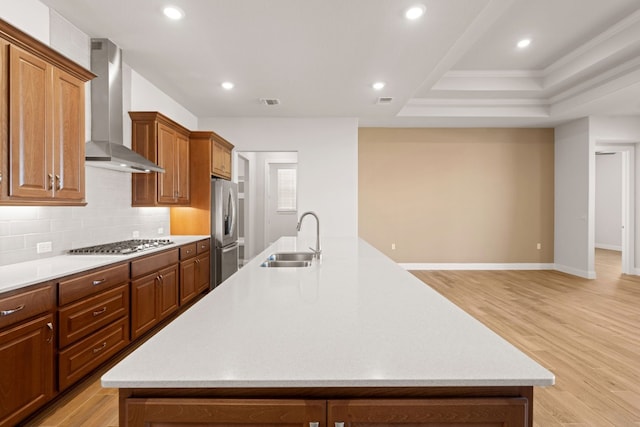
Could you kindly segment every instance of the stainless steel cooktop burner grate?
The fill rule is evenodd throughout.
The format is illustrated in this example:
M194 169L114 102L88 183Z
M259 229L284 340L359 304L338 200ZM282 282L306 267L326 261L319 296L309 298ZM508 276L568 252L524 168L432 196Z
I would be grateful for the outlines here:
M73 249L68 252L71 254L116 254L124 255L132 253L156 248L174 243L169 239L131 239L133 240L128 240L104 244L81 248Z

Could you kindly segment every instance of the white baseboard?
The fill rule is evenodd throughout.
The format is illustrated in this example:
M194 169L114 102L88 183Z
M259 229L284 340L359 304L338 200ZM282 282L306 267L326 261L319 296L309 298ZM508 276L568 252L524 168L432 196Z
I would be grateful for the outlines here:
M557 264L555 264L554 269L558 271L562 272L576 276L585 278L590 279L595 279L596 275L595 271L590 271L575 269L575 268Z
M611 245L607 244L599 243L595 243L595 248L603 249L608 250L618 251L622 251L622 246Z
M407 270L554 270L554 263L399 263L400 266Z

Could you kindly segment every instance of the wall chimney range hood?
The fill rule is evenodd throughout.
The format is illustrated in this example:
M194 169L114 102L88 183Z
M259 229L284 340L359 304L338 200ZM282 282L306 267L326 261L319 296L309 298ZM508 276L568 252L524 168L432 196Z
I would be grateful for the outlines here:
M121 49L108 39L91 39L91 71L98 76L91 81L91 140L85 144L85 164L88 166L105 168L125 172L147 173L152 172L165 172L165 170L123 144L123 113L122 56Z

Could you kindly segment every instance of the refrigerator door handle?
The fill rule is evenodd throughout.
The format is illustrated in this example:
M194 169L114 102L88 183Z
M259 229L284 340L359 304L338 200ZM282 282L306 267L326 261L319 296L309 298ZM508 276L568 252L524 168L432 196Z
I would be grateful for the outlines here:
M221 249L222 254L230 252L237 249L239 244L235 243L222 248Z
M235 225L236 219L236 215L235 196L233 188L229 188L228 201L228 210L229 210L228 214L230 218L229 234L232 235L234 234Z

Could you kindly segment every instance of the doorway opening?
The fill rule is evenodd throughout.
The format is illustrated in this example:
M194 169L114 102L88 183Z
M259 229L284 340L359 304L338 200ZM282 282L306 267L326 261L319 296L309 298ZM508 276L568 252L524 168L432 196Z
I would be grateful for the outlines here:
M635 148L634 144L605 144L596 146L596 179L595 202L595 232L594 257L612 259L619 258L620 262L612 265L620 265L620 274L635 274L634 268L635 250L634 210L635 202Z
M298 153L294 151L238 151L239 212L239 233L241 249L241 263L246 263L261 252L270 244L282 236L296 236L298 188Z

